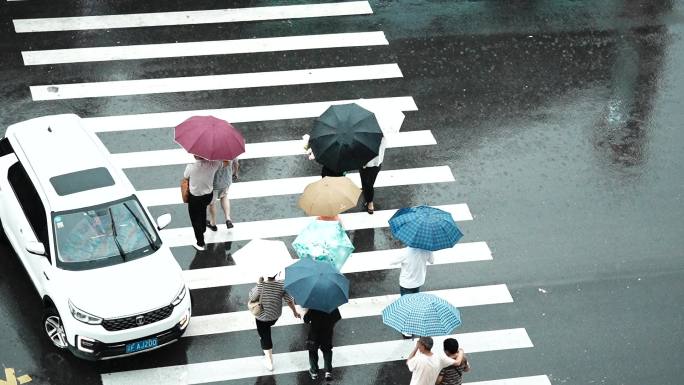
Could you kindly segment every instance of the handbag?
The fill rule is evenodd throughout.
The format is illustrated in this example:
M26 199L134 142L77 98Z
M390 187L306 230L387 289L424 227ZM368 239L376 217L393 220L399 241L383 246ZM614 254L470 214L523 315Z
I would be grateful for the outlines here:
M181 181L180 186L182 198L183 203L188 203L189 199L190 192L189 191L189 179L184 177Z
M262 313L263 309L263 307L261 303L261 293L259 293L259 295L256 300L252 301L248 301L247 306L249 310L252 315L257 316ZM258 290L258 285L254 287Z

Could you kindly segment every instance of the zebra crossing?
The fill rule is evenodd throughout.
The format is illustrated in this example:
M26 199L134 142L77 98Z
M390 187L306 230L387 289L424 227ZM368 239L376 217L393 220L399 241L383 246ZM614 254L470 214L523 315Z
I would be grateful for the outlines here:
M255 72L204 74L198 76L137 78L97 82L61 82L47 77L43 83L27 85L33 101L46 103L85 99L90 103L104 103L111 98L166 94L183 94L233 89L248 92L253 88L286 87L294 94L300 85L352 83L362 87L364 82L381 79L399 81L404 77L399 63L330 66ZM266 126L277 122L315 118L333 104L357 102L375 113L383 128L389 128L387 158L400 157L403 149L440 148L432 130L401 131L402 124L418 114L419 106L410 94L362 98L357 95L333 100L322 94L311 101L293 103L273 98L260 105L236 106L227 103L224 107L154 112L83 116L86 127L96 133L125 135L171 128L193 115L212 115L236 124L255 123ZM74 48L62 47L46 50L26 50L21 53L25 66L58 65L66 66L79 63L133 62L148 59L168 59L171 66L173 58L262 53L304 52L310 56L322 51L359 47L392 49L392 39L382 31L344 31L338 33L280 36L256 38ZM332 23L336 17L373 18L373 9L368 1L335 2L189 11L22 19L12 20L18 34L73 31L131 29L144 33L158 27L306 19L323 18ZM182 363L158 361L153 365L128 365L126 369L102 373L101 382L107 385L150 383L159 384L197 384L248 379L306 371L309 365L306 351L298 350L274 354L275 370L271 373L263 367L262 356L249 354L228 358L217 355L214 360ZM344 335L336 335L334 367L362 367L371 364L385 364L405 359L415 342L398 337L389 340L361 342ZM205 233L207 243L237 242L260 238L287 238L295 235L309 223L310 217L291 215L291 209L282 209L267 219L234 221L234 229ZM243 335L256 341L252 317L244 307L194 316L182 340L200 344L220 335ZM513 324L504 329L468 331L454 335L476 363L477 353L534 348L533 341L522 326ZM458 182L448 164L382 169L376 184L380 198L384 189L400 189L417 184L429 189L441 184ZM229 193L231 200L247 200L267 197L280 199L301 193L305 186L319 177L310 172L307 176L284 175L280 178L246 180L233 183ZM199 297L203 290L247 286L256 278L240 263L188 269L183 273L193 294ZM506 282L491 282L485 286L457 287L426 291L446 299L457 306L465 308L515 303ZM307 127L294 127L290 132L299 132L291 137L251 143L249 131L243 131L247 140L247 151L240 158L245 162L296 157L307 163L299 136L307 132ZM191 161L191 157L170 141L165 149L111 153L115 163L125 170L181 165ZM452 248L435 252L435 266L452 269L461 263L481 264L483 275L494 258L486 241L468 239ZM340 308L344 323L357 318L383 329L379 314L398 294L378 294L369 291L354 297ZM403 251L401 247L355 252L341 269L344 274L383 274L398 269L390 262ZM341 215L341 222L348 232L383 229L398 207L386 207L370 215L364 212L349 212ZM178 189L161 186L157 188L138 188L138 197L148 208L182 205ZM171 227L161 232L162 239L175 252L194 243L193 233L185 218L175 218ZM470 383L480 385L550 385L548 376L529 372L530 376L493 379ZM431 202L428 195L423 202L450 212L456 221L467 222L475 219L466 202ZM285 311L275 328L301 328L301 322ZM485 368L480 367L478 378L488 378ZM350 173L350 178L359 184L358 173ZM176 185L176 179L165 181L165 186ZM435 346L439 346L443 337L437 337ZM234 298L234 302L244 302L244 298ZM468 309L463 312L467 322Z

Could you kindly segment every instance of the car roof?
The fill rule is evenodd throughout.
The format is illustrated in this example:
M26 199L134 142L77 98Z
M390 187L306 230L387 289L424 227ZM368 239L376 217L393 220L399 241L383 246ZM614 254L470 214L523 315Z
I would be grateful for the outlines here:
M104 203L132 195L135 191L124 173L112 163L107 150L97 136L83 127L79 116L72 114L63 114L37 118L11 125L6 132L6 136L10 141L15 153L35 184L39 184L51 211L65 211ZM66 194L62 191L58 192L52 182L51 178L73 173L77 176L85 174L77 172L97 168L105 168L113 178L114 184Z

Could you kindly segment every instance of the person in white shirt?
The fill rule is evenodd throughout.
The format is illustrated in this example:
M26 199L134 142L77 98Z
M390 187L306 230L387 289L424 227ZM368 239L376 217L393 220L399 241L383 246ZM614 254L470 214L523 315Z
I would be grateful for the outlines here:
M435 354L431 352L434 343L432 337L420 337L412 351L409 355L406 361L408 368L412 373L410 385L434 385L442 368L453 365L457 366L461 365L463 358L463 351L459 348L459 353L455 358L451 358L444 355Z
M426 278L427 263L434 264L433 252L426 250L409 247L406 247L402 253L391 264L401 266L399 283L400 285L400 295L418 293Z
M193 247L199 251L205 250L204 232L206 228L206 214L207 206L211 203L213 195L213 186L214 176L219 167L222 165L222 161L211 161L195 156L196 161L186 166L183 177L189 179L189 189L188 210L196 241Z

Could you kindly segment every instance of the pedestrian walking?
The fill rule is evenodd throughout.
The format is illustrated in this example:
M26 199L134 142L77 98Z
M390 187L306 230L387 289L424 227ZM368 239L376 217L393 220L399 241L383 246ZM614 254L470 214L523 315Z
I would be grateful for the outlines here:
M284 284L282 280L276 280L276 276L272 276L265 279L260 277L256 286L251 289L249 293L249 302L259 301L262 309L255 317L257 331L260 338L260 343L265 356L265 366L269 371L273 371L273 358L272 351L273 345L271 337L271 328L277 321L282 314L283 300L287 303L296 318L300 318L302 316L296 311L294 299L284 289Z
M431 251L410 247L406 247L394 260L389 263L392 265L400 265L399 291L401 296L408 294L420 293L420 288L425 282L427 267L427 263L434 264L434 257ZM401 333L406 338L412 338L411 334Z
M215 174L213 182L213 202L208 206L209 215L209 219L206 223L206 227L210 228L213 232L218 230L216 219L217 211L216 206L221 205L224 215L226 219L225 223L227 228L230 229L234 227L230 214L230 203L228 195L229 188L233 180L239 169L239 163L237 159L229 161L224 161Z
M441 369L453 365L461 366L463 359L463 353L460 349L455 359L439 354L435 354L431 352L434 343L432 337L420 337L415 346L409 355L406 362L409 369L412 373L410 385L434 385L438 378Z
M371 160L359 170L360 174L361 186L364 198L364 206L368 214L374 214L374 185L381 168L381 165L384 159L384 154L386 146L386 140L384 137L381 141L379 151L377 156Z
M324 362L324 377L327 382L333 380L332 369L332 362L333 334L335 323L341 319L340 311L336 309L329 313L313 309L309 309L305 314L303 318L304 322L310 325L306 344L308 349L310 366L309 373L312 379L317 379L319 367L318 364L319 359L318 350L320 349L322 353Z
M442 369L438 377L436 384L439 385L461 385L463 380L462 376L464 372L470 372L470 366L466 355L463 354L461 365L451 365ZM446 338L443 343L444 353L449 357L453 359L457 359L460 351L458 341L453 338Z
M222 163L219 161L210 161L195 155L195 162L186 166L184 173L184 178L188 180L189 189L188 202L188 212L195 236L196 242L193 246L197 251L204 251L206 248L204 237L204 232L206 228L206 216L207 206L211 204L213 193L213 183L214 175Z
M427 267L427 263L434 264L434 257L432 251L410 247L406 247L399 255L396 259L391 262L392 265L400 265L400 278L399 282L400 288L400 295L410 294L419 292L421 287L425 282Z

